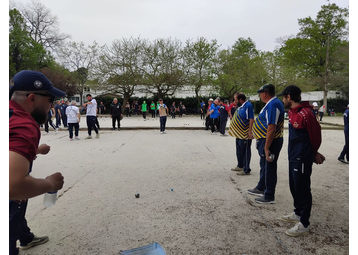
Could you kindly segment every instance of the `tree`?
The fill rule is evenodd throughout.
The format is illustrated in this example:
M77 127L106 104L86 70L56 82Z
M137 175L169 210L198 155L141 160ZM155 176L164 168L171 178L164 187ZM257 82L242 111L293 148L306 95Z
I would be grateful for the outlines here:
M151 93L155 94L159 97L170 96L174 95L177 89L183 85L187 81L188 67L183 59L183 52L181 48L181 42L178 40L174 40L170 39L156 39L152 44L148 41L144 42L141 54L141 62L139 66L143 74L144 79L145 91Z
M34 41L42 45L45 50L55 50L67 39L71 37L63 33L59 33L59 25L58 18L52 15L50 10L41 3L33 0L28 4L25 7L21 6L21 11L23 15L27 21L27 29L30 35Z
M300 31L296 37L286 41L284 46L280 49L284 56L287 64L295 67L299 70L298 75L313 79L312 80L317 86L323 88L324 92L324 105L327 105L327 95L329 87L333 88L330 81L330 75L333 71L332 67L331 56L334 55L337 50L341 49L342 44L346 44L348 32L348 27L347 29L349 12L347 8L341 8L334 4L329 3L328 5L323 5L317 15L316 19L314 21L311 17L300 19L298 21L300 27Z
M216 40L212 40L210 43L205 37L199 37L196 42L186 41L186 45L184 49L184 57L186 61L189 66L189 78L188 80L189 84L194 86L194 90L199 104L200 102L199 93L202 87L210 82L211 78L210 73L215 55L219 47Z
M95 41L93 45L87 46L82 42L78 43L74 42L67 42L63 47L59 48L58 53L59 58L63 66L72 72L72 73L77 85L77 91L80 95L81 105L83 102L83 95L86 88L86 84L89 79L95 78L92 73L94 64L98 59L100 54L101 49Z
M71 73L67 70L57 64L50 68L46 67L40 70L51 82L53 86L65 92L68 97L71 96L75 95L77 91L76 87L76 83Z
M25 69L33 70L37 70L44 67L49 66L53 63L53 59L44 49L42 45L33 40L26 29L26 24L24 18L18 10L14 8L9 11L9 74L11 78L18 72Z
M123 39L121 40L115 40L110 47L105 47L101 56L95 68L95 72L102 85L99 87L107 92L122 95L124 100L122 106L123 108L132 95L133 95L135 90L142 82L142 72L139 66L140 62L140 53L142 49L143 42L140 38L134 39L133 38L127 39Z
M236 92L240 91L244 93L251 93L257 90L258 85L263 83L267 75L264 67L264 63L259 51L256 48L255 44L251 39L239 38L232 47L227 50L219 51L214 62L215 62L213 70L213 80L215 87L219 90L221 95L226 96L231 100Z

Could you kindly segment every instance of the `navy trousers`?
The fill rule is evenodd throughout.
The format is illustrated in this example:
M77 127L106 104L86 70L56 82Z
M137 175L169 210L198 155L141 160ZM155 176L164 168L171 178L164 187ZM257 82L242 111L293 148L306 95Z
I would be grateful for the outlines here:
M86 116L87 125L88 129L88 135L91 136L91 135L92 127L97 135L98 134L98 130L96 126L96 116Z
M165 131L165 127L167 119L167 116L161 116L160 119L160 131L163 132Z
M220 132L221 134L225 134L226 125L227 123L227 119L225 120L221 119L220 122L220 126L219 124L220 128Z
M311 184L310 177L312 172L312 168L313 162L301 163L303 162L289 162L289 180L290 190L294 200L294 206L295 210L294 211L296 215L301 216L300 221L306 228L310 224L309 221L312 204Z
M346 156L346 160L349 161L349 130L347 129L344 130L345 140L345 144L341 153L339 157L340 159L344 159L345 155Z
M73 128L75 128L75 136L77 137L79 134L79 124L77 123L68 123L69 137L72 138L73 138Z
M257 148L260 158L260 179L256 188L260 190L264 190L264 195L265 199L274 200L275 198L275 189L277 182L277 161L279 157L279 154L282 148L283 142L283 137L279 138L274 138L269 149L275 156L274 160L271 163L266 160L265 152L264 148L265 148L266 139L257 139Z
M252 140L250 139L247 140L236 138L236 153L238 164L237 166L241 168L243 168L244 172L247 173L251 172L250 164L251 160L251 148Z
M21 203L10 200L9 203L9 255L16 255L19 253L19 249L16 246L16 241L19 240L21 244L28 244L33 240L34 236L31 232L29 227L27 226L27 222L25 218L26 211L28 200L25 202L21 202Z

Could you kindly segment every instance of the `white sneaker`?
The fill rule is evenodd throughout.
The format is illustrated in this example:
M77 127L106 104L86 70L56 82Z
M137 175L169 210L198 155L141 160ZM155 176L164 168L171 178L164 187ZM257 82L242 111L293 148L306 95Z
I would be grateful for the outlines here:
M99 138L100 134L98 132L96 135L96 138Z
M70 141L73 141L73 138L70 138Z
M301 222L299 222L292 228L287 230L285 233L290 236L294 237L308 235L309 233L309 225L306 229Z
M73 139L78 140L79 140L81 139L77 136Z
M159 133L164 134L164 132L162 131Z
M58 128L56 128L55 131L56 134L58 132Z
M291 222L296 223L300 222L300 216L296 215L295 212L292 212L292 213L281 217L281 220L287 222Z
M45 135L49 134L49 132L44 132L43 135Z
M92 136L88 136L84 139L92 139Z

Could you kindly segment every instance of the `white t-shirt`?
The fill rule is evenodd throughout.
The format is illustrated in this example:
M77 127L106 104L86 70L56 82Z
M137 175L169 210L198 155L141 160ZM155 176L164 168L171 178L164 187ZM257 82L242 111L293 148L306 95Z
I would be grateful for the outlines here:
M96 116L97 107L97 103L95 99L92 99L91 102L93 104L89 104L88 103L87 108L86 116Z
M66 110L67 119L67 123L78 123L78 117L79 111L78 107L74 105L71 105L67 107Z

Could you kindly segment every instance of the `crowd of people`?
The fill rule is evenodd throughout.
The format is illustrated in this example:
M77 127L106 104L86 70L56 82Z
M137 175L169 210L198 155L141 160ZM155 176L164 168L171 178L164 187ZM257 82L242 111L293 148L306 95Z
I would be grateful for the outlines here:
M288 86L280 94L276 96L274 84L265 84L257 92L265 105L255 119L252 105L243 93L235 93L233 102L229 104L228 100L216 99L209 99L207 107L202 100L201 107L201 119L205 121L205 130L211 130L212 135L219 131L225 137L225 128L229 117L231 121L228 134L236 138L236 153L237 165L231 169L241 176L251 175L251 150L252 140L256 138L256 146L260 159L258 163L260 170L258 182L253 188L248 190L248 194L256 196L255 202L262 204L274 204L277 179L277 164L283 144L283 131L285 107L288 111L289 119L288 154L289 186L293 199L294 209L292 213L281 217L281 221L296 223L294 227L287 230L286 234L290 236L300 236L309 234L310 216L312 205L311 183L310 179L313 163L322 164L325 158L318 150L321 144L321 128L312 106L307 103L301 103L301 90L295 85ZM29 174L32 170L32 163L37 154L48 154L51 147L45 144L39 145L40 135L39 125L45 124L45 131L50 126L56 131L62 120L64 127L68 127L70 141L78 138L80 115L80 109L76 106L76 102L63 102L57 101L53 104L55 97L63 97L65 93L53 87L51 82L40 72L30 71L21 71L13 77L10 83L9 122L9 230L9 244L10 254L18 254L17 240L21 241L19 249L27 249L46 242L50 239L46 236L40 237L35 236L27 225L26 216L26 210L28 199L48 192L57 191L63 187L64 179L61 173L55 173L43 179L33 177ZM173 119L178 108L181 117L185 108L181 103L176 107L174 102L170 108L160 98L156 104L152 101L149 106L144 102L141 106L141 111L145 120L147 110L155 111L152 117L160 116L160 133L165 134L166 122L170 112ZM101 101L99 108L91 94L86 94L87 101L83 106L86 110L86 119L88 130L88 135L85 139L92 139L92 129L96 134L99 139L97 112L103 113L106 109ZM110 108L113 129L117 126L120 130L120 121L123 117L121 105L115 97ZM348 142L349 106L344 114L346 143L338 160L343 161L345 156L349 160L349 149ZM138 102L134 101L135 113L139 110ZM282 96L282 102L277 96ZM56 125L51 121L56 119ZM125 108L127 113L127 103Z

